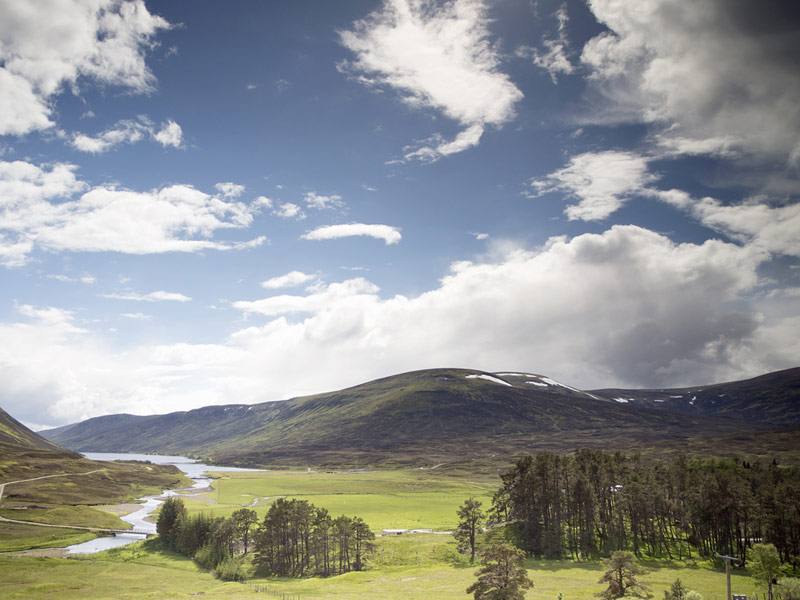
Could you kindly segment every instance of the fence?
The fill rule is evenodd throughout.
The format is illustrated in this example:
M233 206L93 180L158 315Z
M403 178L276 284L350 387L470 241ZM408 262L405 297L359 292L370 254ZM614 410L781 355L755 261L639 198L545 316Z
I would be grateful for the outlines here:
M262 593L270 595L281 600L301 600L301 595L288 593L276 587L266 584L260 584L249 582L246 583L251 589L257 593Z

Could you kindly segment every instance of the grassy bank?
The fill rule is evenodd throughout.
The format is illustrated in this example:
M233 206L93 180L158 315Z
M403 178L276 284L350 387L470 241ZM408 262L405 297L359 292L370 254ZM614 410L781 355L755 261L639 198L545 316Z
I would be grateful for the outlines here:
M454 542L446 536L420 535L379 539L377 552L369 570L328 578L295 579L291 578L265 579L255 578L244 584L220 582L201 570L194 562L179 555L159 550L153 540L77 559L65 559L0 556L0 570L4 575L0 584L0 597L33 599L58 598L62 600L104 598L185 598L201 596L208 599L221 598L278 597L282 594L301 600L363 600L368 597L395 600L466 600L465 590L474 580L475 567L455 552ZM604 585L597 583L603 568L600 562L544 561L528 560L528 575L536 586L526 593L526 600L555 600L560 592L565 600L587 600L602 590ZM648 564L652 572L641 579L649 584L652 593L659 599L678 576L687 587L699 591L706 600L723 600L725 596L725 574L708 563L691 566L676 562L661 561ZM732 577L734 591L751 596L755 588L753 581L746 573L735 572ZM272 594L256 593L257 587L270 590Z

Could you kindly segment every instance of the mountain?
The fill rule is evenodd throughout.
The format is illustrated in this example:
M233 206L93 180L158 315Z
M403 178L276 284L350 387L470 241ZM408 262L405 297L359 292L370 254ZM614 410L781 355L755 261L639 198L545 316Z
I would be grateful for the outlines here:
M621 403L688 415L710 415L726 417L779 427L800 424L800 367L771 373L747 380L696 387L652 390L604 389L591 391L594 395Z
M491 373L461 369L434 369L396 375L335 392L253 405L210 406L190 411L150 416L110 415L43 432L51 441L81 451L153 452L190 454L233 464L270 466L291 465L383 466L478 462L541 450L564 452L583 447L656 452L694 451L720 454L719 440L727 440L724 450L758 453L758 436L747 438L758 428L770 424L739 418L733 406L726 414L672 411L655 400L664 399L644 392L633 401L622 402L615 391L589 392L566 386L546 377L523 373ZM773 395L789 398L794 376L728 385L727 392L744 400L748 392L757 396L762 404L770 397L769 386L774 385Z
M0 408L0 483L59 473L85 471L90 469L86 465L91 463L82 458L78 453L64 449L29 429Z
M16 446L22 449L35 449L44 450L63 451L64 449L31 430L12 417L0 407L0 443L5 445Z

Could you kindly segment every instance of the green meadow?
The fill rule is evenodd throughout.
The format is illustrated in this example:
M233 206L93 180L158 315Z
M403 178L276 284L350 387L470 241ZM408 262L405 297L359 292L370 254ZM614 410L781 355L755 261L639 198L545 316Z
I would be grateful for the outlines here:
M191 560L176 554L162 551L151 540L85 557L67 559L0 556L0 598L41 598L76 599L125 598L256 598L285 597L292 600L362 600L376 598L391 600L466 600L465 590L474 579L475 568L456 553L454 543L449 537L426 534L378 539L375 558L368 570L329 578L290 579L252 579L246 583L223 582L206 573ZM527 592L526 600L556 600L560 592L564 600L588 600L604 588L597 581L602 571L602 564L528 560L527 568L535 587ZM706 600L725 600L725 573L706 563L690 566L677 563L647 563L652 572L640 579L649 585L655 597L660 598L678 576L687 587L700 592ZM734 592L752 596L754 589L753 580L745 574L735 573L732 578Z
M94 599L99 598L261 598L363 600L373 598L396 600L464 599L477 567L458 551L452 535L431 533L378 537L366 570L329 578L259 578L253 574L247 583L221 582L184 556L162 550L157 538L83 557L53 558L0 553L0 598ZM493 478L424 470L349 472L276 471L244 473L217 473L211 489L202 493L190 492L183 497L188 509L224 516L243 506L252 506L262 518L273 501L280 497L303 498L335 515L361 516L377 534L384 528L451 530L456 526L456 509L467 498L476 497L488 508L498 481ZM556 600L561 593L563 600L591 599L604 588L597 582L602 572L601 562L543 561L530 559L526 564L535 587L526 593L527 600ZM686 564L675 561L644 562L652 572L643 578L658 599L678 576L686 586L701 593L705 600L725 599L725 573L709 563ZM41 521L63 522L75 518L75 524L109 525L117 517L81 506L73 510L36 511ZM752 596L755 586L746 573L735 572L732 579L734 591ZM17 531L19 538L6 549L24 548L25 531ZM50 530L47 535L67 537L67 530ZM50 546L38 539L37 547Z
M184 500L189 510L202 510L221 516L227 516L244 505L255 509L261 519L275 499L282 497L304 499L317 506L325 508L333 515L360 516L376 534L386 528L452 530L456 523L456 508L467 499L474 496L488 508L497 485L496 480L485 478L479 479L421 470L329 473L328 472L284 471L217 473L212 492L201 496L188 497Z

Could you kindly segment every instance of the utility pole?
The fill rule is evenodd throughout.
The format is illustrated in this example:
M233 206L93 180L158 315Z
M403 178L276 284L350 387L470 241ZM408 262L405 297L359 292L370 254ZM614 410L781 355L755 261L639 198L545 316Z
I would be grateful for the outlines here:
M715 554L715 557L725 560L726 570L727 594L727 600L732 600L731 590L730 569L730 562L733 561L739 563L741 559L734 557Z

